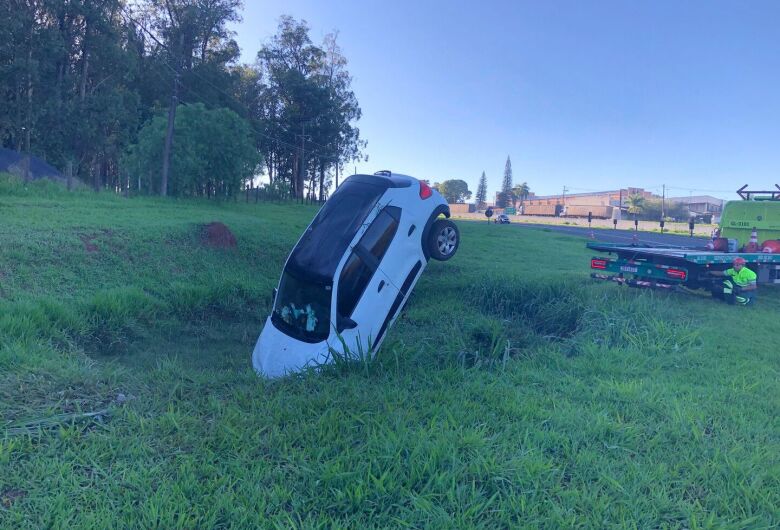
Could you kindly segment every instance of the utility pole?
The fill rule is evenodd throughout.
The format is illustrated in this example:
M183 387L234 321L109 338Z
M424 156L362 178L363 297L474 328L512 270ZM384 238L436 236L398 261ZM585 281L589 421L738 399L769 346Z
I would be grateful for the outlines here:
M25 132L25 145L24 168L24 174L23 176L24 182L29 182L31 179L31 165L30 142L30 134L29 117L27 126L22 128Z
M562 201L562 202L565 207L565 195L567 191L569 191L567 187L565 185L563 186Z
M305 122L300 126L302 126L301 143L301 155L299 165L298 177L295 189L296 194L300 195L303 202L304 196L305 172L305 140L307 139L307 135L305 133L305 127L306 123Z
M335 185L334 192L337 188L338 190L339 166L338 144L338 142L337 144L336 142L336 154L335 175Z
M665 216L665 184L663 184L662 187L662 203L661 218L663 219Z
M302 124L301 145L301 161L299 167L299 172L300 192L301 198L303 198L305 181L305 123Z
M178 93L179 89L181 65L183 53L184 37L182 32L180 39L179 61L177 61L177 69L174 78L174 84L168 116L168 122L165 142L164 146L161 181L161 188L160 192L161 196L166 196L167 192L169 176L171 149L172 150L175 125L176 108L178 103Z

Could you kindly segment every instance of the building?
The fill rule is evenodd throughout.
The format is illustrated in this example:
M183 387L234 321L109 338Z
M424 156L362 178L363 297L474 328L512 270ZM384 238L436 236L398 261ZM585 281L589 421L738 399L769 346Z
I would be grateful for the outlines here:
M448 205L452 214L459 213L473 213L477 210L474 203L451 203Z
M536 196L530 197L523 202L530 206L543 205L584 206L610 206L625 207L627 198L632 195L640 195L647 199L656 198L661 199L642 188L629 187L624 189L598 192L578 193L571 193L542 196Z
M704 195L706 196L672 197L668 197L666 201L681 203L686 205L689 211L689 216L699 216L718 215L722 212L724 200Z

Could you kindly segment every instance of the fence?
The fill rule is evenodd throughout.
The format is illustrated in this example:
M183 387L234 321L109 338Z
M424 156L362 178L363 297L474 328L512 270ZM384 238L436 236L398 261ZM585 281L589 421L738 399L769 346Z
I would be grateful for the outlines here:
M276 189L271 186L265 185L256 187L246 186L243 193L246 204L252 202L257 203L261 202L286 203L294 202L302 204L322 204L326 201L321 201L310 194L301 198L295 197L288 189L282 190ZM238 195L235 196L237 201Z
M546 217L523 215L509 215L510 222L547 225L563 225L588 227L588 219L579 218ZM594 219L592 221L592 227L627 230L635 230L634 220L622 219L615 225L611 219ZM665 222L664 232L690 233L688 223ZM645 221L639 220L637 227L640 231L660 231L660 225L658 221ZM716 225L708 224L695 224L693 234L703 236L709 236ZM486 221L485 213L458 213L452 217L467 219Z

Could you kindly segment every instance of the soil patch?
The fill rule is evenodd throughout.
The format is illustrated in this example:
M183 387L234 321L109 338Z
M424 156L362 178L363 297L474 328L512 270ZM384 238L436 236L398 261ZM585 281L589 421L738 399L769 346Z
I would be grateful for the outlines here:
M96 233L83 233L79 235L79 237L83 244L86 251L90 253L97 252L101 249L95 244L95 243L98 238L110 238L114 235L114 231L110 229L100 229L100 231Z
M91 253L96 252L100 249L94 244L93 240L95 236L91 236L86 234L83 234L79 236L83 244L86 251Z
M234 248L238 245L235 237L226 225L220 222L213 222L203 226L201 234L201 241L206 246L214 248Z
M12 506L17 499L21 499L27 495L27 492L19 489L8 489L0 493L0 504L3 508L8 509Z

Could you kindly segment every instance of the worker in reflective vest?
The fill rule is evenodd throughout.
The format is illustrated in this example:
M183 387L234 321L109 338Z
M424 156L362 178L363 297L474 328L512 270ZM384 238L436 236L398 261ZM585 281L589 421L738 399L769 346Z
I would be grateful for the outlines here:
M748 305L754 301L757 287L757 276L755 272L746 267L746 262L744 258L740 257L735 257L732 268L722 271L713 271L712 275L725 277L719 285L716 283L713 287L713 295L724 299L731 304Z

